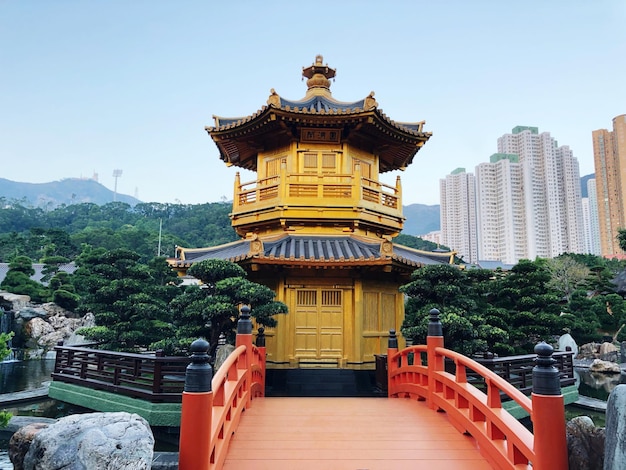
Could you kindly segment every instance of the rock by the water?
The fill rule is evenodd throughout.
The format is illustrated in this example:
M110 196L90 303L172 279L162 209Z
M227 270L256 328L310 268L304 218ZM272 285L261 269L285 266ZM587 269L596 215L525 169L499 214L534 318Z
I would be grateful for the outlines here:
M574 418L566 424L566 428L569 462L569 470L602 470L603 468L605 437L604 429L596 427L591 418L584 416L580 416Z
M4 299L5 301L10 302L14 311L23 308L27 306L31 299L28 295L15 294L5 291L0 291L0 298Z
M610 395L607 403L606 418L606 425L605 430L606 434L604 470L621 470L626 468L626 384L621 384L616 386Z
M15 319L21 319L27 321L37 318L47 318L48 314L43 308L37 307L38 308L32 307L25 307L20 309L15 312Z
M36 434L24 459L24 470L92 470L96 469L121 470L150 470L153 457L154 438L148 422L138 415L123 412L113 413L93 413L64 417Z
M67 310L60 306L52 302L41 304L41 308L47 313L49 317L58 316L66 317L71 318L78 318L81 316L74 312Z
M50 424L56 422L56 419L50 418L39 417L25 416L12 416L9 421L8 425L2 429L4 432L15 433L21 428L28 425L38 423Z
M9 442L8 454L14 470L24 470L24 458L28 451L36 435L42 430L49 426L50 423L37 422L31 423L19 428L12 436Z
M574 354L575 358L578 354L579 349L577 344L573 337L568 333L559 337L557 345L557 349L560 351L567 351L569 347Z
M41 318L33 318L24 325L24 333L29 339L27 343L27 347L36 347L40 338L44 336L54 332L54 327L47 322Z
M598 358L607 361L614 362L618 362L618 358L619 352L617 347L613 344L608 342L603 342L600 346L598 353L600 354Z
M588 368L592 372L613 374L616 373L618 374L622 372L619 364L612 362L605 361L600 359L595 359Z
M599 344L591 342L593 343L587 343L580 346L578 355L575 357L578 359L592 359L596 358L599 350Z

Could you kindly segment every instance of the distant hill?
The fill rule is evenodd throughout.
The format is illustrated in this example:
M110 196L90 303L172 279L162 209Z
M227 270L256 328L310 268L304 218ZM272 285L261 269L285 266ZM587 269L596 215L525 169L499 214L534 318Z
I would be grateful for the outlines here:
M417 236L424 235L432 231L440 230L440 205L434 205L411 204L412 205L403 206L403 212L406 219L402 233Z
M92 179L86 179L70 178L47 183L32 183L16 182L0 178L0 197L8 201L14 200L23 201L32 206L51 209L64 204L68 205L84 203L93 203L101 205L114 201L114 192ZM141 201L133 197L119 193L115 196L116 201L127 203L133 206Z

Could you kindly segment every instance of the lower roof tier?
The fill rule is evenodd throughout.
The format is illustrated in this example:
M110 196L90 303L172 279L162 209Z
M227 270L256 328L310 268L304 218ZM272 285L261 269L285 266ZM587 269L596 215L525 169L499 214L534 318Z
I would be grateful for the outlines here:
M177 247L176 257L168 260L170 266L180 271L184 271L195 263L210 259L223 259L238 263L251 262L262 264L280 264L286 266L354 267L370 265L395 265L406 268L417 268L425 265L453 263L455 252L430 252L419 250L393 243L385 238L379 241L351 235L336 236L286 235L268 239L253 237L213 247L192 249Z

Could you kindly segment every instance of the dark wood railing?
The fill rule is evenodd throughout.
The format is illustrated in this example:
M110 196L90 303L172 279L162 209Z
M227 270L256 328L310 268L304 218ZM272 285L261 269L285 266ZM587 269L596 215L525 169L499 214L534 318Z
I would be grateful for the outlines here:
M523 355L500 357L474 357L473 359L478 363L497 374L523 393L529 395L532 390L532 371L535 364L536 354ZM559 371L561 388L575 384L573 357L573 352L569 351L555 351L552 356L555 361L554 365ZM480 382L479 375L468 372L468 381L476 381Z
M190 361L189 357L173 357L163 356L158 353L148 354L138 354L109 351L80 347L57 346L54 372L51 375L53 380L121 394L154 402L182 402L181 394L184 388L185 370Z

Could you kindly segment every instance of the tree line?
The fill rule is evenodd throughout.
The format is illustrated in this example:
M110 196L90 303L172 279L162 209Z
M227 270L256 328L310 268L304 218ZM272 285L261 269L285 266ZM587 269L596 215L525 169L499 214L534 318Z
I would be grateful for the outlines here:
M535 344L542 340L554 343L561 334L570 333L579 344L595 341L626 341L626 303L621 290L613 281L626 267L623 261L609 260L592 255L565 254L553 259L522 260L509 271L476 269L463 270L451 265L437 265L427 266L414 272L410 283L400 287L407 296L406 313L402 331L404 336L420 343L425 341L427 333L428 313L432 308L440 309L446 346L467 355L488 351L503 355L532 353Z
M196 247L213 246L239 239L231 226L229 214L233 206L227 203L213 203L189 205L181 204L142 203L134 206L120 202L113 202L101 206L89 203L64 206L48 211L39 208L27 207L16 201L8 202L0 198L0 262L9 262L18 255L26 256L37 262L48 256L62 256L71 260L80 255L83 245L112 249L123 248L134 251L146 262L157 256L173 256L175 246Z

